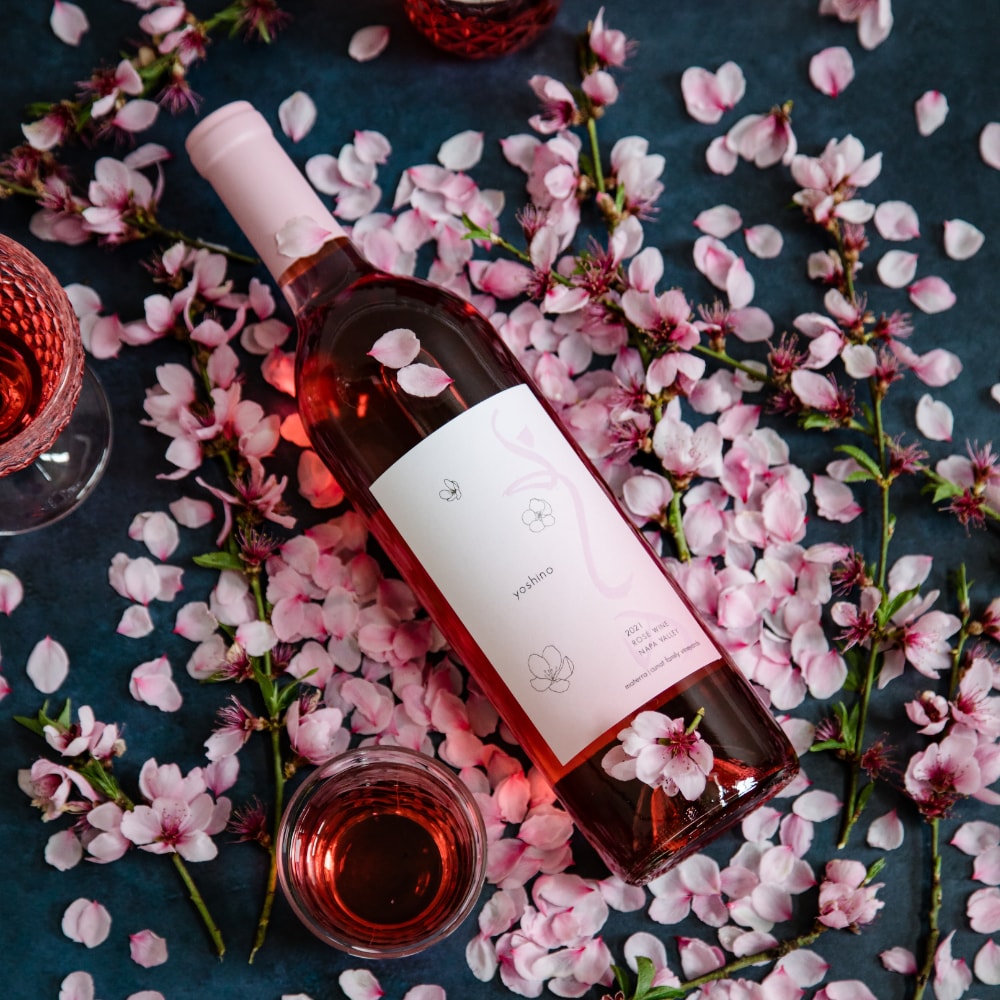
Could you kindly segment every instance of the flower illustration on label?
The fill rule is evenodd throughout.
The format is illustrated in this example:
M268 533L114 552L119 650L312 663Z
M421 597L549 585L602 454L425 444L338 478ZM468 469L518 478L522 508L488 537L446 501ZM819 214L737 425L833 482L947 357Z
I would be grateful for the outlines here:
M559 693L567 691L570 684L569 680L574 670L573 660L563 655L554 645L547 645L540 654L531 654L528 659L528 665L532 678L530 684L537 691L552 691Z
M462 496L460 487L458 483L452 479L444 478L444 489L440 490L438 495L442 499L449 502L460 500Z
M537 533L554 524L555 520L551 506L545 499L532 498L529 502L528 509L522 513L522 522L527 525L532 532Z

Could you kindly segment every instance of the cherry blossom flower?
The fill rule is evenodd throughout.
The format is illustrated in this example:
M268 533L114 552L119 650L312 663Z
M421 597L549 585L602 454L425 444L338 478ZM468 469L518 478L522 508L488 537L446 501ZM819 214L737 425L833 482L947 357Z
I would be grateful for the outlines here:
M662 789L668 796L680 795L689 800L696 800L703 793L714 765L714 756L711 748L694 728L681 719L671 719L657 712L641 712L633 719L632 724L618 734L621 744L606 754L602 761L602 768L620 780L637 779L653 787Z
M824 878L819 887L819 921L826 926L835 928L858 927L872 922L885 903L876 898L877 890L882 887L882 883L871 884L865 866L859 862L845 859L836 859L827 863Z
M780 162L786 165L791 164L797 152L797 141L791 128L790 107L775 107L766 114L753 114L746 116L733 125L726 134L725 141L729 149L744 159L763 169L773 166Z
M823 225L833 216L848 222L861 223L868 221L874 213L874 207L855 197L857 189L871 184L880 175L882 158L880 153L866 159L863 145L853 136L849 135L841 140L830 140L820 157L812 158L802 155L795 155L791 162L792 177L803 188L793 196L793 200L802 207L814 222Z

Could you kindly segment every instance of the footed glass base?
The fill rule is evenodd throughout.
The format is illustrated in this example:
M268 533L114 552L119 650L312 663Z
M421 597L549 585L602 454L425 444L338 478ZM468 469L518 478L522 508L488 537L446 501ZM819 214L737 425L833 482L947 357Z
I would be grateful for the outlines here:
M0 536L20 534L55 522L72 512L95 488L107 466L112 440L112 423L110 406L104 389L96 375L86 366L78 403L68 424L48 449L23 470L0 477Z

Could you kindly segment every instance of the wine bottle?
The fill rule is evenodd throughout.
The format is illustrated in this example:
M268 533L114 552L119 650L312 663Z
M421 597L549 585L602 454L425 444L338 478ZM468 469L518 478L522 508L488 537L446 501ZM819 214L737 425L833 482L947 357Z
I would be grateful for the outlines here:
M296 385L299 410L310 440L397 568L610 870L629 882L644 883L710 840L783 787L797 773L797 756L768 709L716 640L489 323L468 301L426 282L378 271L363 259L282 148L262 116L245 102L235 102L206 117L189 135L186 145L195 167L211 183L273 275L297 318ZM703 792L691 801L659 784L613 776L604 758L619 746L619 735L639 713L651 710L693 726L713 752L712 768ZM305 218L332 236L318 251L298 260L281 255L278 236ZM408 389L410 374L437 372L440 391L423 395ZM386 335L411 343L408 357L386 359L377 346Z

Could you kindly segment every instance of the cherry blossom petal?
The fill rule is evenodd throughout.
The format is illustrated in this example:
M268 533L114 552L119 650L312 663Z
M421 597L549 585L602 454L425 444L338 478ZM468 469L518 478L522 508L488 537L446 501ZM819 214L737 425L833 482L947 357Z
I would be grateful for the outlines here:
M976 976L981 982L991 985L1000 985L1000 947L991 939L980 948L975 957L973 968Z
M466 171L478 164L482 156L484 145L484 133L480 131L466 130L449 138L440 146L437 156L439 162L449 170L458 171Z
M715 138L707 147L705 157L707 165L712 172L721 176L727 176L735 171L739 159L738 155L729 145L724 135Z
M353 969L342 972L338 978L338 983L348 1000L378 1000L385 995L375 975L367 969Z
M895 947L880 953L880 958L884 967L890 971L906 975L914 975L918 971L918 967L915 956L910 950L900 947Z
M372 25L360 29L353 34L348 45L348 55L357 62L364 62L372 60L379 56L386 48L390 39L390 31L387 25Z
M381 364L394 369L400 369L412 363L420 352L420 340L413 331L407 328L396 328L381 335L372 347L368 354Z
M95 985L92 977L89 973L82 971L77 971L69 974L61 983L58 1000L95 1000Z
M0 568L0 613L10 615L19 605L23 599L24 593L23 585L18 577L12 571Z
M936 401L928 394L924 394L918 402L916 410L916 423L918 428L928 439L938 441L951 441L954 422L953 413L948 405L941 401Z
M162 656L153 660L145 662L134 668L130 676L129 691L134 699L165 712L177 711L182 706L183 698L172 677L172 670L167 658Z
M106 908L98 902L79 897L64 912L61 925L63 933L72 940L83 944L88 948L93 948L105 941L110 931L111 918Z
M145 929L129 936L130 954L133 961L144 968L150 968L166 963L168 956L168 952L166 940L151 930Z
M286 223L275 235L275 241L278 253L291 259L297 259L313 255L327 242L337 235L306 216L297 216Z
M1000 122L990 122L983 127L979 139L979 149L981 157L987 165L1000 170Z
M853 81L855 73L853 60L849 50L841 46L833 46L823 50L812 57L809 64L809 77L816 89L830 97L836 97Z
M83 35L90 29L89 21L84 11L77 5L66 0L55 0L50 16L50 27L58 39L68 45L77 46Z
M895 850L903 843L904 835L904 827L896 810L892 810L877 818L870 824L867 835L867 842L871 847L886 850Z
M925 313L934 314L950 309L956 303L956 297L949 284L943 279L937 276L929 276L915 282L909 286L908 292L911 302Z
M969 918L971 928L978 933L987 934L992 934L1000 931L1000 888L992 887L975 891L967 900L967 914Z
M66 871L76 866L83 858L83 846L72 830L62 830L50 837L46 844L44 855L45 861L50 865L61 871Z
M420 363L415 363L406 366L398 371L397 376L400 387L409 394L420 397L432 397L438 395L455 381L439 368Z
M780 255L783 247L783 238L780 231L775 227L769 224L762 224L744 229L744 237L748 250L757 257L763 259L772 259Z
M919 135L926 137L930 135L943 125L950 109L945 95L935 90L927 90L915 103L914 108Z
M38 691L44 694L50 694L56 691L66 678L69 668L69 660L66 649L57 641L47 636L34 646L28 658L26 668L27 675Z
M316 509L326 509L338 506L344 499L344 492L328 468L314 451L307 448L300 453L297 465L296 477L300 494Z
M693 225L703 233L724 240L742 226L742 218L738 210L729 205L721 204L702 211L694 220Z
M976 254L982 246L985 240L985 234L972 224L960 219L944 220L944 245L945 251L950 258L957 260L967 260Z
M170 512L179 525L193 529L207 525L214 519L215 513L212 504L207 501L188 497L183 497L169 504Z
M903 201L894 200L880 203L876 208L874 215L874 221L876 228L883 239L897 241L905 241L919 237L920 233L919 221L915 210L912 205Z
M972 973L964 959L953 957L951 947L955 931L951 931L943 940L935 952L933 986L936 1000L959 1000L972 983Z
M312 130L317 118L317 111L315 103L309 95L301 90L297 90L279 104L278 113L279 124L286 136L293 142L298 142L306 136Z
M149 634L155 629L150 612L146 606L136 604L129 607L124 611L116 629L118 634L131 638L141 638Z
M885 286L892 288L902 288L908 286L913 280L915 276L918 262L918 254L900 250L890 250L880 258L876 270L879 278Z

